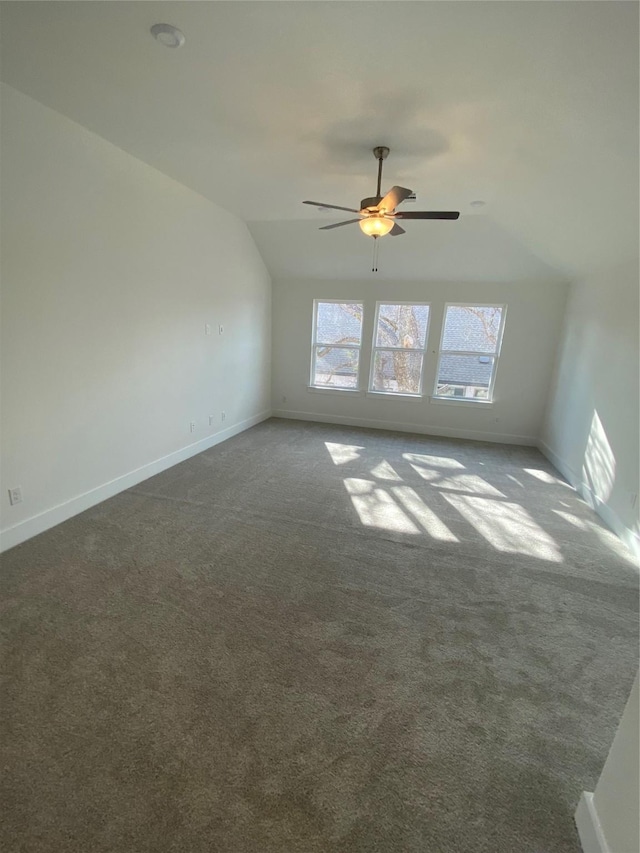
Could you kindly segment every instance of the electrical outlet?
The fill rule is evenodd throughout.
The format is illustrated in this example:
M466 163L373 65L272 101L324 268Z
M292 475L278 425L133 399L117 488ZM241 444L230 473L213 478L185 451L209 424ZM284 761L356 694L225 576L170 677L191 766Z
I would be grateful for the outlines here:
M221 323L219 326L219 335L222 335L224 332L224 327Z
M221 421L223 421L223 423L226 419L226 414L223 410L223 412L221 412Z
M213 426L214 424L214 417L213 415L209 415L209 426Z
M193 433L195 432L196 428L196 423L194 422L190 422L190 432Z
M205 323L205 335L211 335L211 326L209 323Z
M10 505L15 505L22 502L22 494L21 487L16 487L8 490L9 498Z

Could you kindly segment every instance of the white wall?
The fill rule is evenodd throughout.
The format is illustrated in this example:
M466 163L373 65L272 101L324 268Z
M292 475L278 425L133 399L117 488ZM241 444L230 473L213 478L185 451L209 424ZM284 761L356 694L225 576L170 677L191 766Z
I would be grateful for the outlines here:
M639 779L640 747L639 728L640 724L639 703L639 685L637 676L618 728L606 762L594 793L594 806L611 851L640 850L640 836L639 832L640 814L640 788Z
M637 676L594 794L584 793L576 813L576 821L584 853L634 853L640 849L640 784L639 780L640 750L640 711L639 676Z
M254 422L270 410L270 278L245 224L215 205L71 121L9 87L2 86L2 417L1 522L5 548ZM7 489L21 486L24 503L9 507ZM205 336L205 322L212 325L212 335Z
M543 431L543 451L631 548L640 554L640 531L638 502L640 458L639 396L640 392L639 345L639 262L635 261L596 274L571 286L562 338Z
M379 280L372 276L369 280L348 282L304 279L275 281L273 293L273 413L285 417L294 417L499 441L535 444L538 438L566 299L566 284L559 282L539 281L514 284L406 282ZM310 348L314 298L364 300L365 308L362 385L367 386L368 354L371 348L376 301L423 301L432 304L424 389L433 389L445 302L505 303L508 307L500 362L498 366L493 407L431 402L428 398L408 400L375 396L309 390Z

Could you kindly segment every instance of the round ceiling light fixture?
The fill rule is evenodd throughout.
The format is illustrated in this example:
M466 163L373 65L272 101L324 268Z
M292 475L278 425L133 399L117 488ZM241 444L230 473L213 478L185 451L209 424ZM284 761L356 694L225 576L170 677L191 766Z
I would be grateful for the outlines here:
M389 233L394 226L394 220L381 216L375 215L371 215L359 221L359 227L366 235L376 237L383 236Z
M150 32L159 43L166 47L173 48L178 48L184 45L185 41L185 36L178 28L172 25L164 23L157 23L150 28Z

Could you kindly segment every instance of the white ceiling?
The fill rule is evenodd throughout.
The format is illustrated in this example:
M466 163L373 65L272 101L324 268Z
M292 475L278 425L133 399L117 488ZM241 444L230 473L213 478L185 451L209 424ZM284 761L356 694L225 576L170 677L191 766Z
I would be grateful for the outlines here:
M370 149L380 143L391 147L382 189L398 182L419 194L413 209L455 209L463 212L459 222L409 222L406 235L380 241L380 264L393 277L481 280L573 276L626 259L638 250L638 4L634 2L301 2L6 2L2 3L2 79L247 220L272 274L346 278L370 275L371 242L355 225L320 233L317 226L343 218L302 205L303 198L350 206L375 191L376 164ZM164 49L149 35L149 27L160 20L181 28L187 44L179 50ZM474 198L488 201L479 214L469 206Z

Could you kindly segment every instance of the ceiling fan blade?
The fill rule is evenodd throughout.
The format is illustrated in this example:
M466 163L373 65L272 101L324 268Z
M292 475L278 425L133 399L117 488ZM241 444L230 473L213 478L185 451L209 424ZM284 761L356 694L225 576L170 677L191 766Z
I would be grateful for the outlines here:
M351 208L339 206L311 201L304 201L301 203L305 204L328 209L342 210L348 212L359 213L359 210Z
M362 221L359 219L353 219L321 227L319 230L327 230L343 226L344 225L355 223Z
M378 209L385 208L386 211L393 211L400 203L413 194L413 191L409 189L397 186L393 186L378 205Z
M451 211L404 211L393 214L395 219L432 219L455 220L459 218L460 214L459 212Z
M394 226L393 227L389 233L390 236L398 236L398 235L406 233L405 229L404 229L396 222L394 222Z

